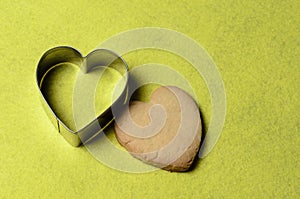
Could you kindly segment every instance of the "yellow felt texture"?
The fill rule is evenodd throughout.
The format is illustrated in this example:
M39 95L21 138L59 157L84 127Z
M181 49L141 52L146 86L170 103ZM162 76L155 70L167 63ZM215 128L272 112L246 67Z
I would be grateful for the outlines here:
M0 0L0 53L1 57L0 96L0 198L236 198L300 198L300 192L300 116L299 112L300 108L300 2L296 0L261 0L249 1L245 0L179 1L144 0L108 1L60 1L56 0L46 1L26 0L22 1ZM217 65L225 85L227 104L225 125L220 138L213 150L205 159L200 160L192 171L187 173L171 173L161 170L140 174L135 174L118 171L108 167L94 159L84 147L73 148L56 131L48 119L40 103L38 90L35 81L35 69L42 54L52 46L67 45L77 48L85 55L104 40L117 33L135 28L152 26L173 29L191 37L201 44L211 56ZM194 76L187 63L180 61L178 57L156 50L151 51L147 50L126 55L130 68L143 63L156 62L167 64L181 71L191 82L196 91L206 130L210 120L211 108L209 94L202 79ZM148 96L149 90L145 89L144 96Z

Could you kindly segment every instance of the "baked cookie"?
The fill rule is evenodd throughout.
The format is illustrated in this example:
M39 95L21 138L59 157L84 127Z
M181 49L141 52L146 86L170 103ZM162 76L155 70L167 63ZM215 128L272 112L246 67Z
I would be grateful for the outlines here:
M201 139L202 126L199 109L192 97L182 90L176 87L172 86L165 87L163 86L154 91L149 102L132 101L127 109L120 116L116 118L115 127L116 136L119 143L128 150L130 154L148 164L170 171L185 171L189 169L198 151Z

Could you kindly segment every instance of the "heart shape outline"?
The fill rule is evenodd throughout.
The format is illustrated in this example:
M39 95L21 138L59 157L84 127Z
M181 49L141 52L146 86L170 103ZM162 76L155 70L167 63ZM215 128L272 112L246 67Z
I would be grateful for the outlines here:
M128 81L129 77L128 72L129 71L128 66L124 59L113 51L106 49L97 49L89 53L85 57L78 51L74 48L69 46L59 46L48 50L43 54L38 63L36 70L36 81L40 94L41 103L46 113L54 126L67 142L73 146L78 146L89 141L104 130L114 119L112 112L112 106L119 104L125 104L128 99ZM88 73L98 66L112 67L118 71L125 79L125 85L121 93L111 105L102 113L82 128L76 131L72 130L58 117L44 96L44 93L41 88L42 88L43 81L49 71L59 63L64 63L67 62L77 65L83 73ZM115 60L121 61L123 67L121 68L111 65Z

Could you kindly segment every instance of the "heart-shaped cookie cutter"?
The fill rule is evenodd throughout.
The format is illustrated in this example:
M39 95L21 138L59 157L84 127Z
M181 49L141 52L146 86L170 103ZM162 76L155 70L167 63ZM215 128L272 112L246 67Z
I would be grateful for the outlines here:
M36 82L39 89L42 104L46 113L53 124L61 135L73 146L78 146L82 143L85 143L89 141L94 137L103 131L114 119L112 112L112 106L120 103L125 104L127 99L128 89L128 68L127 64L123 58L112 51L105 49L97 49L91 52L84 58L81 53L75 49L71 47L67 46L60 46L51 49L44 53L41 58L38 64L36 71ZM120 95L117 97L116 101L102 113L84 127L76 131L71 130L56 114L50 105L47 101L43 92L41 88L45 77L50 70L58 64L68 62L76 65L80 68L82 72L87 73L93 69L98 66L111 67L119 72L125 79L126 84ZM123 67L116 66L111 63L117 61L121 61Z

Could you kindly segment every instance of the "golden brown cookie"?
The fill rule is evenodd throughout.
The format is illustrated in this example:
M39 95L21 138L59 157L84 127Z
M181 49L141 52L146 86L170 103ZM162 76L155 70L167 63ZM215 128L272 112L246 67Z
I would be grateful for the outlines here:
M120 144L128 150L130 154L146 163L171 171L185 171L189 169L198 151L200 143L202 129L199 109L192 97L182 90L173 86L159 88L152 94L150 102L146 103L138 101L132 101L129 107L120 117L116 118L115 128L116 136Z

